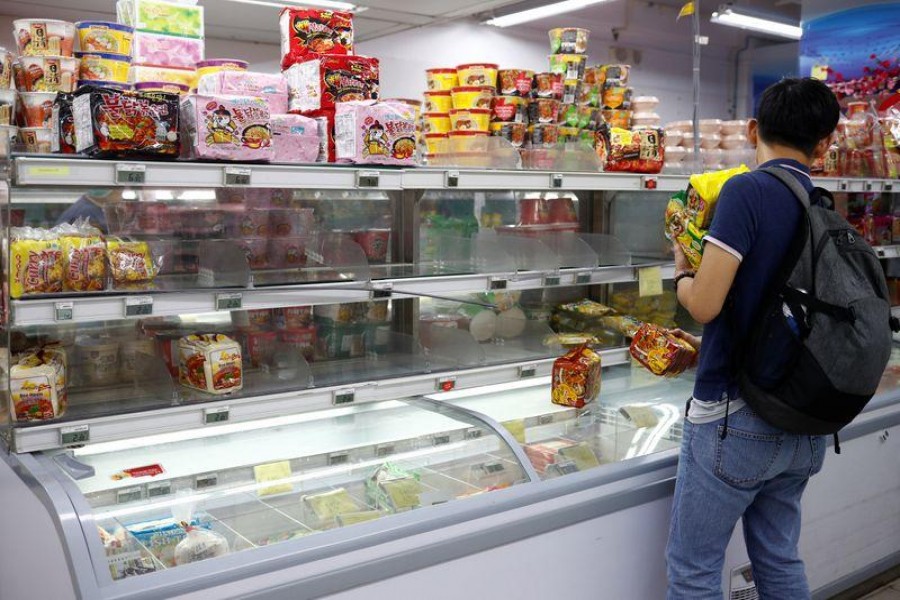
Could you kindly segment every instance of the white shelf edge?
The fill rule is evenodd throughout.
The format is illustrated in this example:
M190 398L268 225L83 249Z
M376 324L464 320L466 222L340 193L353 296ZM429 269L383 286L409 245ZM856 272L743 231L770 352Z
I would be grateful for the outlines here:
M242 309L246 310L365 301L372 297L367 281L325 284L302 284L280 287L241 289L217 289L176 292L150 292L142 295L153 297L152 316L170 316L216 312L216 297L218 293L239 292L242 296ZM474 293L490 290L492 280L505 279L509 290L523 290L544 287L548 276L559 276L558 286L576 285L579 274L590 273L590 285L637 281L637 266L610 267L561 269L558 273L530 271L524 272L443 276L378 280L374 285L379 288L390 284L392 296L415 297L420 294L442 295L460 293ZM102 294L77 297L51 297L36 299L19 299L11 302L11 326L85 323L124 318L125 299L134 295ZM72 320L55 321L57 303L72 303ZM671 279L674 275L674 265L663 265L663 279Z
M900 258L900 245L886 245L882 246L872 246L879 258L886 259Z

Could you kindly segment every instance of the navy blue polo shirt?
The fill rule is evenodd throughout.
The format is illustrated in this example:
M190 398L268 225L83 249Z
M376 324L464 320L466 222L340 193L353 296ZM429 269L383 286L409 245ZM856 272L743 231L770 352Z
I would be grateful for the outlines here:
M764 295L778 270L794 236L802 213L802 208L787 186L766 172L754 171L731 178L723 187L705 243L715 245L735 256L741 262L732 287L733 305L731 309L736 319L736 330L724 312L705 326L693 397L704 402L720 402L726 393L733 400L738 396L738 386L731 372L731 360L733 348L744 341L753 324ZM765 163L759 167L781 166L792 172L808 191L814 189L808 167L794 160L780 159Z

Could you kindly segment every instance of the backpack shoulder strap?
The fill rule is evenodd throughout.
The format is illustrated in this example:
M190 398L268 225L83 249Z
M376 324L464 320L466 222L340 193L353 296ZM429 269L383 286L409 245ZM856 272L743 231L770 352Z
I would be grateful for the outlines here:
M810 207L810 196L806 189L797 179L797 178L785 169L780 167L769 167L760 170L774 177L779 180L792 191L794 196L800 203L804 209L808 211Z

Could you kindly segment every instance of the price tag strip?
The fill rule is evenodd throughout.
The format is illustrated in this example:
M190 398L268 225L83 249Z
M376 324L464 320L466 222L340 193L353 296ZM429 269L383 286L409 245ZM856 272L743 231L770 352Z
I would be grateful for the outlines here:
M443 377L438 379L436 387L438 391L448 392L456 388L456 377L450 376L448 377Z
M216 293L216 311L223 311L238 310L242 308L242 293L238 292L232 293Z
M352 404L355 400L355 389L345 389L341 390L334 390L332 401L335 406L339 405Z
M639 297L657 296L661 295L663 291L661 268L658 266L638 268Z
M228 406L204 409L204 424L210 424L221 423L229 421L230 417L230 410Z
M115 183L119 185L141 185L145 184L146 178L146 165L140 164L136 164L118 163L115 168Z
M88 443L90 439L90 435L89 424L60 428L60 445L65 446L82 445Z
M227 187L241 187L251 185L252 177L252 171L250 168L240 167L225 167L223 173L223 184Z
M54 305L54 320L58 322L65 321L69 321L73 320L74 308L74 302L56 302Z
M357 187L362 188L375 188L379 187L380 175L378 171L359 171L357 174Z

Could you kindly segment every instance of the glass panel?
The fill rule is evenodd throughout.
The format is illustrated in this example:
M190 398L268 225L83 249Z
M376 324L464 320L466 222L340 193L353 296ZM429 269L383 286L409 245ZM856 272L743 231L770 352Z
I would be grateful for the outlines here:
M515 434L538 473L546 479L677 447L680 443L684 404L692 392L693 382L689 375L674 379L657 378L638 366L620 365L603 369L603 382L599 397L581 410L551 403L550 377L536 380L440 394L440 399L457 406L484 414L503 424Z
M421 402L386 401L240 425L225 425L197 434L170 434L147 439L88 446L73 451L75 461L88 468L89 475L74 480L95 513L85 517L85 528L99 527L114 578L127 577L267 545L451 501L525 482L527 477L508 445L484 424L454 410Z

